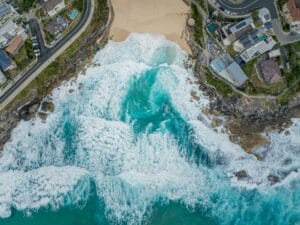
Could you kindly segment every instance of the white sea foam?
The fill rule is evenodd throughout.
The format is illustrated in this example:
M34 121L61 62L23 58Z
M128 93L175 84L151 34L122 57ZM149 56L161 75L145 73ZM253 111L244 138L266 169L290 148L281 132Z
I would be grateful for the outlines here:
M90 176L95 179L99 198L105 202L107 216L118 222L125 221L129 224L140 224L145 213L157 199L178 200L191 207L200 203L209 207L209 196L213 189L219 190L229 184L225 178L220 187L219 178L227 175L236 186L256 187L269 185L267 177L270 173L278 173L286 168L281 159L288 156L296 160L288 165L289 169L298 169L297 160L299 160L299 127L300 121L296 121L288 136L275 133L270 134L272 144L264 161L259 162L254 156L246 153L238 146L231 143L227 135L216 133L205 123L197 119L208 100L191 82L195 81L192 74L183 67L183 61L186 57L175 43L170 42L161 36L133 34L123 43L111 42L97 54L94 60L95 66L87 68L86 76L82 75L75 81L68 82L53 92L51 96L55 104L55 111L48 116L46 123L42 123L39 119L20 123L13 133L13 140L6 144L0 163L0 216L5 217L9 216L11 206L21 210L50 206L56 207L61 205L69 193L87 193ZM197 165L188 160L188 155L182 150L177 141L170 133L159 131L152 133L145 132L137 135L127 121L121 121L120 116L123 101L132 83L152 67L159 68L157 76L150 95L161 89L168 94L174 108L194 131L192 138L195 143L200 145L209 156L220 155L224 157L224 165L214 168L208 168L204 165ZM251 176L251 180L238 181L231 173L244 169ZM66 151L71 151L74 158L68 161L74 167L64 167ZM199 102L192 101L190 93L193 89L201 97ZM298 178L297 172L291 172L290 177L284 181L289 183ZM76 201L74 195L69 201ZM79 194L78 199L86 197ZM7 177L16 177L9 181ZM69 92L70 88L76 91Z
M31 210L38 209L41 207L52 207L50 208L55 209L67 203L75 204L81 200L87 199L90 187L90 179L87 171L76 167L55 167L51 166L49 167L44 167L26 172L18 171L9 171L0 173L0 217L9 217L11 214L11 208L13 207L18 210Z
M203 185L203 174L194 166L185 161L180 155L175 140L170 136L166 134L158 133L143 136L136 139L131 131L130 126L122 122L108 121L98 118L81 118L82 123L80 128L79 137L80 146L78 152L78 160L82 165L87 167L96 178L99 197L103 198L107 210L114 219L118 221L129 220L133 225L141 220L148 207L160 197L166 197L172 200L182 200L190 206L195 205L198 200L205 198L204 190L198 188Z

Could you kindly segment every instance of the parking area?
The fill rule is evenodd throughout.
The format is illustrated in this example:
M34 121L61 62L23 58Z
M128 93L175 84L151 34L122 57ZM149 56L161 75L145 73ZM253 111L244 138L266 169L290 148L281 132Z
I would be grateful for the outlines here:
M29 24L31 31L32 36L31 39L34 50L35 53L37 57L42 57L46 55L49 51L49 50L45 45L43 37L41 32L40 29L38 22L36 19L31 19L29 22Z

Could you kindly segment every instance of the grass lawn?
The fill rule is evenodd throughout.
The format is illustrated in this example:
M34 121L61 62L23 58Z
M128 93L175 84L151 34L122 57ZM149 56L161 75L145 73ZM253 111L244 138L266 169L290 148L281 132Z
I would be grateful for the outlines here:
M229 85L220 79L219 79L213 75L209 69L207 68L205 73L207 82L212 86L215 87L216 91L222 96L226 98L228 98L234 95L237 95Z
M231 45L227 47L227 51L230 56L234 58L234 56L238 55L237 54L237 52L233 49L233 45Z

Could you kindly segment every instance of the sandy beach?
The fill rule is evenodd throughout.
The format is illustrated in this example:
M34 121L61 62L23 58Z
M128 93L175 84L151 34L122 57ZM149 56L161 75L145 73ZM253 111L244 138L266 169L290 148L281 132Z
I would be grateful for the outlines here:
M130 32L161 34L165 35L170 40L177 42L184 51L190 53L191 51L184 38L184 32L187 15L189 11L189 7L181 0L111 0L115 13L115 17L111 28L110 35L114 41L122 41L126 39Z

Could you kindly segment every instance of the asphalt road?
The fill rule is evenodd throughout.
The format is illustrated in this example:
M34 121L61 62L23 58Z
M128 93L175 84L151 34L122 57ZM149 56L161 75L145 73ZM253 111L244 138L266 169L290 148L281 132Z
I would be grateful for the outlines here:
M84 2L84 11L80 20L75 28L65 36L62 40L58 42L56 46L49 50L46 55L40 57L37 64L36 64L26 73L10 88L0 97L0 104L2 103L25 81L37 70L53 55L54 55L56 51L66 44L76 33L80 31L80 30L84 25L88 19L91 12L91 0L82 1Z
M277 10L276 9L275 0L246 0L242 3L238 4L233 4L231 1L227 0L216 0L217 3L225 10L236 13L237 15L241 15L250 13L257 9L263 8L264 7L268 9L269 9L272 19L274 19L278 18Z
M37 20L38 19L30 19L29 21L29 25L31 30L32 36L36 36L37 38L38 46L41 52L41 53L40 57L44 56L45 54L46 56L49 51L49 50L45 45L44 41L40 28L39 24Z

